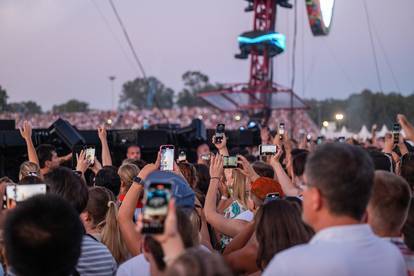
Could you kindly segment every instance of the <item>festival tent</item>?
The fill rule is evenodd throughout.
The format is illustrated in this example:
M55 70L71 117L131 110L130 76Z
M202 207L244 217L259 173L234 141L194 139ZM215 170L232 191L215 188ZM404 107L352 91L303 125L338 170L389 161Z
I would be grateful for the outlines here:
M377 137L385 137L386 134L390 132L389 131L386 125L383 125L380 131L378 132L377 133Z
M370 133L365 125L364 124L358 134L358 137L365 140L366 139L370 138L371 137L371 133Z
M337 136L342 137L348 138L353 136L353 133L349 132L345 126L344 125L339 133L337 133Z

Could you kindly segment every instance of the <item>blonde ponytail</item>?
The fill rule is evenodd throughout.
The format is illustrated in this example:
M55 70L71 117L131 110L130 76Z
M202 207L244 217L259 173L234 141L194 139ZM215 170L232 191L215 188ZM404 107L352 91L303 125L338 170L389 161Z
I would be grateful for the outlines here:
M114 201L108 201L108 209L105 220L105 224L102 229L101 235L102 239L102 243L106 245L111 252L114 258L119 265L128 259L129 253L120 233L118 221L117 222L118 207Z

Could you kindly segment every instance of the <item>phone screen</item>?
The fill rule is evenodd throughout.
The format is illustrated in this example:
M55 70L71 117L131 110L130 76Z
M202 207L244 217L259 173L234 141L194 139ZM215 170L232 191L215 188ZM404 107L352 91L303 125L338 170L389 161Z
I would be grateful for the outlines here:
M186 160L186 153L183 151L181 151L178 157L178 161L181 162L185 162Z
M400 124L396 123L393 126L393 132L392 130L393 138L393 142L394 144L398 144L399 142L399 137L401 129L401 128Z
M223 124L218 124L216 127L216 132L214 136L214 143L216 144L220 144L222 142L224 135L225 129L225 125Z
M323 142L323 137L321 136L320 135L317 139L317 145L321 145Z
M165 171L173 171L174 157L174 146L162 146L161 149L161 159L160 170Z
M223 159L223 168L237 168L238 166L237 160L237 156L224 156Z
M264 203L265 204L271 201L281 199L280 196L280 194L276 192L277 193L271 193L267 194L265 198Z
M145 192L145 203L143 211L143 226L142 233L164 233L164 224L168 211L168 206L171 196L171 183L151 183Z
M283 139L283 137L285 133L285 127L284 123L280 123L279 126L278 132L279 132L280 139Z
M46 185L44 184L30 184L28 185L15 185L7 186L6 189L6 195L8 200L13 200L16 202L20 202L39 194L46 194Z
M276 154L277 149L276 145L260 145L259 147L260 151L260 155L272 155Z
M86 159L89 165L93 165L94 164L95 156L95 148L91 147L90 147L86 149L85 152Z

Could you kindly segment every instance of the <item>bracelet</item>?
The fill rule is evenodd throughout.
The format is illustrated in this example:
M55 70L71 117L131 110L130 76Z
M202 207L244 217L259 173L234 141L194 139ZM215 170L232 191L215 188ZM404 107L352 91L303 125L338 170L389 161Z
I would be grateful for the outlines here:
M220 177L212 177L211 176L210 181L214 179L216 179L220 181Z
M227 200L229 198L223 195L221 196L221 200Z

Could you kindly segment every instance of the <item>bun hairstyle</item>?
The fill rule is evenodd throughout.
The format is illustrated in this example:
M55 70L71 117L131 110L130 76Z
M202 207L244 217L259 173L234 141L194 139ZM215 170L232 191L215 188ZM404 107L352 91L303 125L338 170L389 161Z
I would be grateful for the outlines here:
M40 168L37 164L29 161L26 161L21 164L19 174L19 180L21 180L24 178L29 176L34 177L41 177Z

